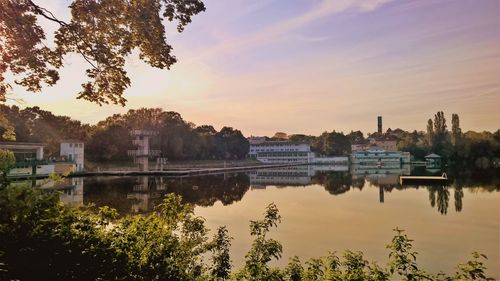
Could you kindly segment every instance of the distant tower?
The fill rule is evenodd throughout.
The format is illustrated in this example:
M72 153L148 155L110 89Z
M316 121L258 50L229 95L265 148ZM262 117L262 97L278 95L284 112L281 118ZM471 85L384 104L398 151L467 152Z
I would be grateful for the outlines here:
M382 116L378 116L378 133L381 134L382 134Z
M135 150L129 150L128 154L134 158L134 163L139 164L141 171L149 171L149 158L160 155L160 150L151 150L149 144L149 139L154 136L158 135L158 131L136 130L132 130L130 134L136 138L131 142L138 148Z

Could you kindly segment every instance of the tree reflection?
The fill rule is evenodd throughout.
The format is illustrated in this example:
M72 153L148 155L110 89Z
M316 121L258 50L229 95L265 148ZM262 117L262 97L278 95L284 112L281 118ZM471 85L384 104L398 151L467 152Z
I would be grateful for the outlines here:
M434 208L437 202L437 206L438 210L442 215L446 215L447 213L449 203L449 199L450 193L447 186L428 186L427 188L429 192L429 198L431 206ZM437 193L437 197L436 199L436 195Z
M431 206L432 207L434 208L435 207L436 197L436 190L431 187L428 187L429 195L429 199Z
M325 190L329 192L329 193L333 195L337 195L345 193L351 189L352 183L352 177L350 173L340 172L325 172L327 173L322 172L315 175L312 181L323 186L324 186ZM360 190L364 186L356 185Z
M219 201L225 206L241 200L246 192L250 190L250 184L254 185L252 176L256 174L261 178L259 187L264 188L268 185L286 188L293 188L295 182L299 182L301 186L321 185L330 194L335 196L347 193L352 188L362 189L377 187L379 195L379 201L384 202L387 198L385 193L398 190L426 188L428 192L428 199L432 208L436 208L440 214L446 215L449 207L450 191L447 186L411 186L399 184L399 175L394 173L356 173L333 171L314 171L314 169L301 167L293 169L289 168L282 171L275 169L266 170L261 172L256 171L250 172L250 176L245 173L210 175L179 178L158 177L92 177L84 178L83 199L79 197L86 204L93 204L97 206L109 206L116 209L122 215L132 212L144 213L151 212L167 193L175 193L183 197L184 202L202 206L211 206ZM456 212L461 212L463 208L464 189L469 188L474 188L492 192L500 191L499 177L494 172L482 171L477 174L470 172L463 172L467 175L482 179L479 183L468 177L453 178L454 198L454 208Z
M464 196L464 193L462 188L460 187L456 187L454 191L455 207L456 212L461 212L462 210L462 200Z
M200 206L211 206L219 201L224 205L228 205L241 200L243 196L249 189L249 180L247 174L226 174L201 176L197 177L176 178L154 177L129 177L87 178L85 181L85 189L84 204L92 204L98 207L103 206L109 206L118 210L122 216L133 211L141 213L145 213L153 211L167 193L174 193L182 196L184 202L194 204Z

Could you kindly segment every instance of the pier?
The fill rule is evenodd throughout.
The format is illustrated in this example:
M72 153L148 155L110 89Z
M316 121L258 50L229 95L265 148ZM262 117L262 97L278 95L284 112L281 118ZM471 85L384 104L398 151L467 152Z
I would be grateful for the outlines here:
M448 182L448 178L445 172L440 176L400 176L400 184L402 185L409 184L407 185L416 184L447 184Z
M238 172L250 170L271 168L286 167L302 165L309 165L305 162L299 162L301 163L283 164L267 164L247 166L230 167L220 168L187 168L180 170L174 170L156 171L154 170L150 171L128 170L112 171L114 170L106 171L93 171L75 172L68 175L68 177L106 176L156 176L177 177L198 175L218 174L232 172ZM49 174L40 174L36 175L9 176L8 178L17 180L26 179L36 179L49 177Z

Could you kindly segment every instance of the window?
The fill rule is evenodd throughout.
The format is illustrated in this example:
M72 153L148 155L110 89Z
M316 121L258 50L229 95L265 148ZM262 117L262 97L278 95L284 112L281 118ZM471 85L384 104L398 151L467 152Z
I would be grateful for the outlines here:
M70 142L69 147L73 147L73 144L71 143Z

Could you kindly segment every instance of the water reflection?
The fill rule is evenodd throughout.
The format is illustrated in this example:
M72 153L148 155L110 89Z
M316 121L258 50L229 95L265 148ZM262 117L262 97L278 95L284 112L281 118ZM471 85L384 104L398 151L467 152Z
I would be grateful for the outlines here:
M450 186L403 186L399 184L399 175L422 174L429 173L429 171L413 169L408 165L390 167L342 166L301 166L256 170L245 173L227 174L177 178L157 177L103 177L71 178L62 183L55 183L44 180L38 180L30 182L32 186L38 186L44 189L55 189L61 191L61 202L70 205L93 204L97 206L109 206L118 210L120 214L152 212L166 194L172 192L182 196L185 202L201 206L212 206L218 201L224 205L228 205L241 200L247 191L257 189L265 189L269 186L281 188L307 187L313 185L320 185L331 195L338 196L346 193L353 189L361 191L365 188L378 188L378 202L383 203L391 199L386 195L394 190L419 189L427 189L430 207L437 209L440 214L445 215L449 212ZM453 189L454 208L455 212L461 212L463 208L464 188L485 191L500 191L500 184L496 171L464 171L460 174L450 171L451 177L455 180L450 184ZM26 183L15 182L14 185Z
M453 181L447 186L400 186L398 179L399 175L429 174L437 172L408 166L394 167L360 167L298 166L281 169L256 170L245 173L179 178L153 177L94 177L69 179L64 185L41 181L30 183L49 190L56 189L62 191L61 199L67 204L91 204L114 207L121 215L137 213L142 214L153 211L167 193L173 192L182 196L185 201L201 207L195 209L196 214L204 217L210 230L226 224L230 230L230 235L234 237L231 256L237 268L242 264L251 242L248 232L248 221L260 217L265 206L272 201L277 204L284 219L279 230L273 234L284 246L283 263L296 254L303 259L324 255L328 250L352 249L365 251L367 259L385 263L387 256L384 245L392 237L391 229L397 226L406 229L417 242L424 268L434 271L452 272L457 263L474 251L484 252L489 258L487 267L493 270L498 269L499 253L499 222L500 170L452 170L446 171Z

